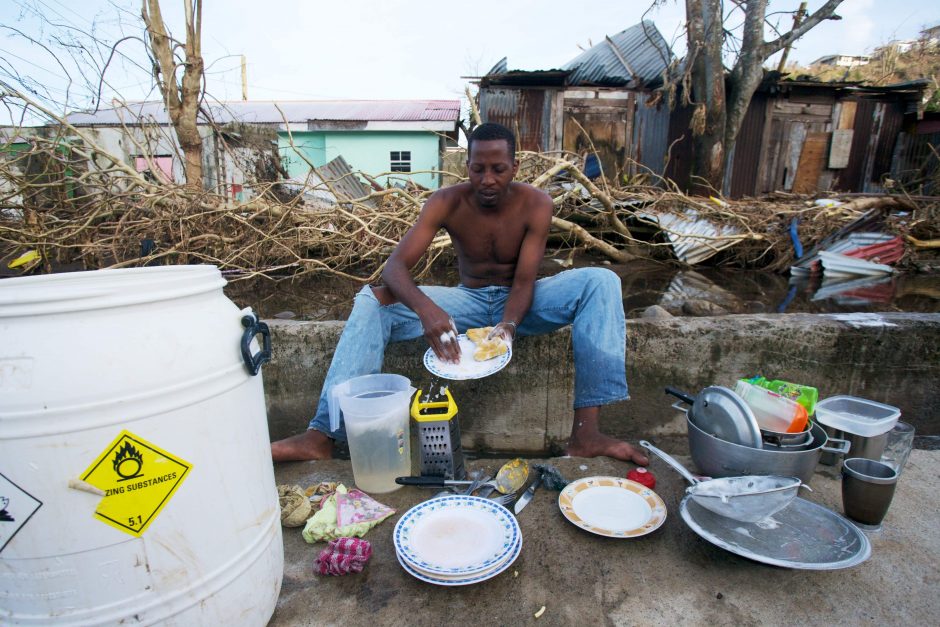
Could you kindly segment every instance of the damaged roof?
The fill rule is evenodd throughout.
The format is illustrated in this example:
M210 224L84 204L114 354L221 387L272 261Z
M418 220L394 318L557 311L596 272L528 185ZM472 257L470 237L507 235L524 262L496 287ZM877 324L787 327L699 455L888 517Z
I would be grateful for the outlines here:
M224 124L236 122L262 124L304 123L312 121L417 122L457 122L460 114L459 100L331 100L327 101L235 101L204 104L203 109L207 110L215 123ZM123 105L90 113L73 113L66 116L69 123L80 126L87 125L101 126L134 123L141 118L157 124L170 124L169 117L162 101L129 102ZM200 119L205 121L205 116L200 112Z
M671 49L652 21L646 20L612 36L607 36L604 41L596 44L565 65L563 69L574 70L569 79L569 85L594 85L615 86L628 85L632 87L647 86L661 81L662 74L673 59Z
M674 58L670 47L652 21L646 20L611 36L606 36L604 40L585 51L560 68L544 70L509 70L506 57L496 63L481 80L481 87L492 85L591 86L655 86L661 82L663 73Z

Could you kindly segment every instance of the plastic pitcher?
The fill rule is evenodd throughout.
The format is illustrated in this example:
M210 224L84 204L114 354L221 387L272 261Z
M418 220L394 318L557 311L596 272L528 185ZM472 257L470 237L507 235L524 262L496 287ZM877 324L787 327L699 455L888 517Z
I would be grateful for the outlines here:
M374 374L357 377L333 386L330 391L329 408L332 429L338 428L341 414L346 430L355 484L361 490L368 493L387 493L402 487L395 483L395 477L411 475L410 429L410 400L415 391L406 377L394 374Z

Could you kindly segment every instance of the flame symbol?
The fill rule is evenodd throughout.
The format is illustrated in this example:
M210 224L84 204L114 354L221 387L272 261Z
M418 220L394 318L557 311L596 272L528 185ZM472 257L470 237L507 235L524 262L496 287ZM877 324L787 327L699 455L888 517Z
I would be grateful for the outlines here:
M120 449L115 456L113 462L113 466L116 473L122 477L119 481L131 479L140 476L143 462L141 453L134 448L129 442L125 441Z

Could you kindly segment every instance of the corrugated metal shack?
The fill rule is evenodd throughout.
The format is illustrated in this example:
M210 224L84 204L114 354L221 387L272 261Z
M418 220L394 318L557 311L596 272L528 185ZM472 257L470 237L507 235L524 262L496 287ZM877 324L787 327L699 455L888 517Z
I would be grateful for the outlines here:
M595 44L559 69L532 71L508 70L505 57L479 80L480 113L484 122L500 122L516 131L520 149L547 152L565 150L585 155L595 149L606 176L632 175L649 171L657 175L663 175L670 115L665 104L648 107L654 88L661 84L663 73L674 58L668 44L651 21L645 21Z
M727 173L724 192L731 197L754 196L777 190L808 194L824 191L879 193L884 191L884 179L889 176L902 128L913 126L922 113L921 104L927 81L916 81L893 86L869 87L854 83L777 80L766 80L752 100L735 145L731 168ZM673 122L678 128L681 124L681 112L676 112ZM676 172L678 180L682 180L681 172Z
M654 91L674 58L667 43L651 21L645 21L597 43L559 69L529 71L508 69L505 57L478 81L481 119L501 123L516 131L520 149L547 152L565 150L584 155L596 150L607 177L647 173L672 179L681 189L689 189L691 169L691 109L679 107L671 112ZM779 80L777 73L770 73L751 101L728 168L723 191L727 197L755 196L778 190L799 193L831 191L877 193L883 191L885 178L900 167L910 169L918 151L923 152L924 142L917 135L916 122L922 115L922 97L928 81L915 81L893 86L870 87L848 82L828 83L806 80ZM901 166L893 161L910 154Z

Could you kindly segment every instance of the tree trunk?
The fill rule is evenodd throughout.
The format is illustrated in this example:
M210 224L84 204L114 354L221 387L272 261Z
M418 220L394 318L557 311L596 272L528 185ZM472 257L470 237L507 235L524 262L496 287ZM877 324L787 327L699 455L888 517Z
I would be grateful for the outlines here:
M762 52L764 23L768 0L749 0L743 28L741 52L729 76L728 112L723 137L729 163L733 153L733 147L754 93L763 79L763 60Z
M720 191L736 140L753 95L763 79L763 64L769 57L792 43L823 20L839 18L833 14L843 0L829 0L819 9L802 22L794 24L793 29L770 42L764 42L764 26L768 0L749 0L738 5L745 15L740 52L728 77L728 93L725 92L724 68L721 54L725 36L722 23L721 0L686 0L688 40L687 71L690 75L691 97L687 102L696 108L692 123L693 139L693 191L701 193L713 190Z
M709 193L712 189L720 191L724 168L725 93L724 68L721 57L723 37L720 0L686 0L689 53L687 59L691 60L691 104L695 109L692 126L693 158L693 190L698 193Z
M201 0L184 0L186 23L186 40L183 46L185 53L183 74L178 86L177 81L177 67L173 51L177 45L167 34L160 8L159 0L144 0L142 15L148 33L152 58L154 76L163 98L183 154L186 182L188 186L199 189L203 188L202 171L202 139L198 132L197 117L202 92L203 62L201 55Z

